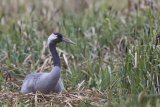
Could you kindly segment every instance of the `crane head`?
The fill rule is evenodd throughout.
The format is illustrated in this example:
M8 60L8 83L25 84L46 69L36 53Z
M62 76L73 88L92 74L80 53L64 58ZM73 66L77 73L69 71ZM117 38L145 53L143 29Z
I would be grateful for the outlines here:
M74 42L69 39L64 37L62 34L58 33L52 33L48 38L48 45L51 43L55 43L64 42L72 44L76 44Z

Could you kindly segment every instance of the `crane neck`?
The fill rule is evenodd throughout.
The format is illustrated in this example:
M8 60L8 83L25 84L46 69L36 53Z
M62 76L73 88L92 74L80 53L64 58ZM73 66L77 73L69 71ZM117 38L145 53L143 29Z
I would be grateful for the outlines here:
M56 43L50 43L49 46L50 51L52 55L53 65L55 66L59 66L60 67L61 66L60 61L60 59L56 49Z

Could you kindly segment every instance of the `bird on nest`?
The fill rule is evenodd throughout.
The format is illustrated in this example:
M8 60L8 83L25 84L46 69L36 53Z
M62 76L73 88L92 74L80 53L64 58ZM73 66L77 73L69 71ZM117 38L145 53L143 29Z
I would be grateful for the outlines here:
M72 43L70 44L75 44L74 42L69 39L64 37L62 34L58 33L52 33L48 38L48 46L51 53L53 62L53 66L51 71L47 73L42 72L36 73L32 73L27 75L23 82L21 89L21 93L27 94L28 93L35 93L37 91L41 92L45 94L54 93L52 92L59 93L63 91L64 91L64 87L63 82L60 76L61 72L61 68L60 59L56 49L56 44L61 42Z

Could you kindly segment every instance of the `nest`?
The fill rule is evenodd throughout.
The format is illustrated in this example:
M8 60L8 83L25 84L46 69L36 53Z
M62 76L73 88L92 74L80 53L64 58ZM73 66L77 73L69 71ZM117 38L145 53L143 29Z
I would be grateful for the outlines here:
M81 103L85 104L86 105L97 106L101 106L105 104L107 100L106 95L103 93L97 90L89 89L83 89L83 90L72 92L65 92L57 94L48 94L48 95L37 92L36 94L23 94L16 92L14 92L0 93L0 100L4 102L10 102L6 104L8 104L12 106L16 106L20 104L21 103L26 105L39 106L45 105L52 106L68 106L70 107L75 106Z

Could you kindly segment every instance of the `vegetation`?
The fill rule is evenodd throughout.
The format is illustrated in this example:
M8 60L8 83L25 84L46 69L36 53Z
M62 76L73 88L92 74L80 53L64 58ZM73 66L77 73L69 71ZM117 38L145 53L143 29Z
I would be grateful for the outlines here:
M156 36L159 32L160 14L159 8L160 4L159 0L133 0L121 0L121 2L114 0L79 0L80 2L73 0L71 2L67 2L67 0L47 0L43 1L33 0L1 0L0 7L0 106L34 106L38 105L49 106L61 106L65 105L70 106L116 106L140 106L156 107L160 106L160 73L160 50L159 45L155 46L156 42ZM65 35L76 43L76 45L59 44L58 51L61 58L62 68L62 76L66 88L66 92L59 94L44 95L40 93L35 94L23 95L19 93L20 87L25 76L30 73L35 72L43 72L50 71L52 65L51 56L46 46L47 37L53 32L60 32Z

